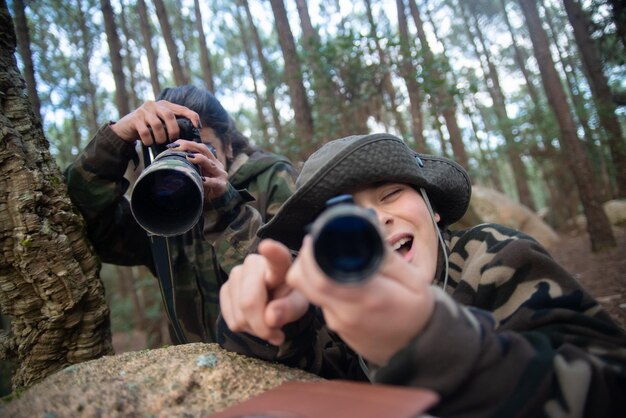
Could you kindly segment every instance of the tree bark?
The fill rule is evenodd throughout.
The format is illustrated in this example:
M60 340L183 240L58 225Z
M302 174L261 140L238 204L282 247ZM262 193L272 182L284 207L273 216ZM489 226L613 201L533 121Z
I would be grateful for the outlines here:
M616 26L618 39L620 39L624 48L626 48L626 6L622 0L608 0L612 7L613 20Z
M300 65L292 32L289 23L283 0L270 0L274 16L280 44L285 63L285 76L287 80L291 102L295 115L296 129L299 137L298 140L308 145L308 149L303 150L306 156L314 150L312 149L314 133L313 120L304 85Z
M474 103L474 97L470 94L459 92L458 95L463 114L469 118L473 136L477 142L481 169L477 172L473 174L471 170L469 175L480 176L484 173L487 175L492 187L501 192L504 192L501 180L501 175L498 167L496 163L492 158L492 152L487 144L483 147L481 137L481 133L477 123L475 114L476 106L472 109L465 103L465 99L468 95L472 103ZM438 35L437 26L430 11L427 1L424 1L424 8L426 17L432 28L435 39L442 46L443 68L448 68L452 80L453 86L459 86L459 81L455 72L451 70L450 61L444 40ZM436 117L437 125L439 136L443 137L441 133L441 125Z
M416 80L417 71L412 61L412 56L409 41L408 25L405 10L404 0L396 0L396 4L398 17L398 23L400 38L401 59L400 68L401 74L405 81L408 92L411 118L411 129L416 145L417 152L427 152L427 147L425 139L423 135L424 123L423 113L421 109L422 103L422 95L421 88Z
M560 142L577 185L585 215L587 219L587 230L590 236L592 251L596 252L617 245L607 216L599 199L593 176L588 161L576 132L576 127L566 100L565 94L550 54L547 35L542 27L535 1L519 0L529 31L535 56L537 60L546 94L556 116L561 132Z
M126 10L124 4L120 3L121 10L120 17L120 24L124 40L124 56L127 70L129 75L127 88L126 89L129 94L129 103L133 109L138 107L142 104L137 93L135 88L139 85L136 76L136 69L139 64L134 55L131 45L132 36L126 18Z
M607 80L603 72L602 63L593 40L588 32L589 22L579 4L574 0L563 0L564 6L573 29L574 34L581 56L586 75L594 97L600 121L608 137L608 143L615 172L617 191L617 197L626 197L626 145L620 124L616 115L616 109Z
M25 13L25 6L23 0L14 0L13 4L13 8L15 23L15 27L18 45L18 50L24 65L24 77L26 81L28 95L30 100L35 117L41 118L41 106L37 91L37 85L35 75L35 71L32 59L32 55L30 37L27 19Z
M604 156L602 152L595 143L601 141L599 133L591 128L589 114L586 107L586 101L580 90L581 82L577 75L577 65L573 62L570 51L564 52L558 37L559 32L556 28L562 26L565 22L559 22L555 23L552 14L543 0L538 3L543 7L545 15L545 20L548 25L549 35L555 46L557 52L558 58L570 96L573 110L579 124L583 129L584 134L583 141L586 147L594 172L598 172L601 174L596 177L599 181L600 188L600 195L602 199L610 199L610 189Z
M377 33L377 27L372 13L371 4L371 0L364 0L366 7L366 11L370 28L370 36L374 41L380 64L383 72L382 81L383 90L389 98L389 103L387 106L388 111L394 116L396 127L403 138L408 138L409 133L402 115L399 111L398 108L396 92L391 79L391 74L388 67L389 65L387 55L381 46L379 37Z
M354 118L352 114L360 112L359 107L348 105L347 109L338 108L338 103L351 102L349 98L341 98L340 87L333 80L323 61L324 57L320 53L321 41L318 33L313 26L308 9L307 0L296 0L296 5L301 24L302 32L301 45L304 51L306 65L311 75L312 85L311 90L315 91L315 101L318 111L318 129L322 125L319 121L323 118L327 124L344 127L338 131L341 136L347 131L354 132L362 129L358 122L363 120L359 118Z
M161 28L161 32L167 48L172 68L175 83L179 86L184 85L188 83L188 79L185 73L178 54L178 50L172 34L172 29L168 19L168 14L163 0L154 0L155 9Z
M128 96L126 89L126 80L123 70L123 66L121 54L121 44L117 30L117 26L115 22L115 16L111 5L110 0L100 0L108 43L112 69L114 79L116 88L115 95L115 99L120 118L131 112L130 111Z
M0 0L0 190L0 273L0 306L4 315L12 316L12 336L2 335L0 343L1 357L6 358L12 355L17 357L18 367L12 379L13 387L18 388L31 385L63 367L112 353L109 312L105 302L103 285L98 276L99 264L86 237L84 224L70 202L59 170L48 150L48 143L24 93L24 82L19 73L14 55L16 46L14 30L5 0Z
M505 20L505 22L511 36L512 45L514 50L514 56L517 66L521 72L525 81L527 90L533 104L532 118L537 130L541 135L544 143L548 142L551 136L546 132L541 123L542 116L541 103L539 98L539 94L534 84L526 63L527 58L518 44L513 27L510 21L506 7L505 0L500 0L500 3Z
M484 57L487 67L485 75L491 82L491 88L488 89L493 101L493 107L498 120L498 127L505 140L508 161L512 169L517 195L520 202L532 210L537 210L532 198L528 182L528 176L526 172L526 168L521 158L521 151L510 119L507 112L504 94L501 87L499 75L491 57L475 11L475 4L468 3L469 11L473 19L476 36L482 48ZM480 52L476 50L477 59L481 60ZM462 0L459 4L461 8L465 7ZM468 37L471 33L468 27Z
M238 0L239 3L245 10L249 28L253 37L258 59L260 64L266 88L266 93L267 101L270 106L274 128L276 132L277 141L284 137L282 123L280 119L280 115L276 106L275 89L276 88L274 80L271 74L270 69L264 54L263 46L251 13L248 2L247 0Z
M145 312L145 307L141 300L137 289L136 288L137 279L133 267L116 265L115 269L118 275L118 281L121 295L123 299L130 298L133 308L133 327L141 330L147 330L149 325Z
M196 25L198 34L200 53L200 61L203 77L208 90L213 93L215 90L213 78L213 73L209 49L207 46L205 33L203 27L203 21L199 3L199 0L194 0L194 6Z
M413 18L416 28L421 47L421 53L424 58L424 64L429 75L433 79L428 81L434 85L433 97L435 104L435 111L440 112L445 121L455 160L465 168L469 168L469 162L456 116L456 106L454 96L450 92L448 83L445 76L440 72L429 44L424 31L422 19L415 0L408 0L410 12Z
M173 14L171 12L167 15L172 18L171 24L173 40L182 46L182 50L179 54L180 61L183 68L183 72L188 83L190 83L193 77L194 73L191 67L190 55L187 50L187 46L192 44L193 31L192 27L194 26L193 17L182 11L186 8L180 0L165 0L165 10L174 10Z
M238 25L242 43L243 50L245 55L249 73L253 83L253 91L255 99L255 103L257 112L257 117L259 121L259 127L263 137L264 143L266 146L270 146L270 138L268 128L268 124L263 111L263 100L258 89L257 78L254 70L253 57L247 32L241 15L238 8L234 16Z
M136 8L139 16L144 48L145 49L149 67L151 86L155 97L160 93L161 89L158 74L157 56L152 45L152 31L150 22L147 11L147 8L144 0L137 0Z
M98 110L96 94L96 87L93 82L91 76L90 61L92 54L93 46L89 34L89 29L85 17L82 0L78 0L77 9L78 24L81 32L80 37L82 50L81 59L81 85L89 100L87 114L87 120L91 136L95 134L98 128Z

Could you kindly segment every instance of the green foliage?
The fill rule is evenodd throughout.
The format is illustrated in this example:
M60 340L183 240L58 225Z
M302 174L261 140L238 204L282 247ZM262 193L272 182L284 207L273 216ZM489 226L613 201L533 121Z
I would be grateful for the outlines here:
M620 39L617 33L617 26L618 22L615 21L615 15L610 4L603 0L591 0L589 7L589 11L590 25L589 29L593 38L596 40L603 62L607 66L606 71L610 72L619 69L623 81L625 77L626 67L626 50L625 46ZM618 24L624 25L624 21Z
M257 144L297 160L330 138L374 130L385 130L402 135L394 122L397 112L410 128L412 119L407 88L400 70L403 60L408 58L415 68L414 77L423 100L422 109L426 142L441 153L451 145L440 145L436 115L441 113L432 97L441 90L456 99L458 119L474 176L480 181L488 181L491 169L484 162L496 161L507 190L514 190L499 122L490 93L493 83L485 78L487 56L496 65L511 125L515 130L514 142L528 169L531 187L537 201L545 194L544 165L551 163L553 148L558 151L559 128L545 94L522 13L517 2L504 2L531 86L525 85L500 0L417 0L432 55L432 61L417 37L416 26L408 13L409 43L401 46L394 2L371 2L374 27L367 20L364 2L356 1L348 7L334 0L325 0L308 6L316 36L311 44L305 44L295 4L286 2L315 127L314 143L303 143L296 135L297 131L285 76L283 58L269 1L248 0L268 68L262 69L253 42L251 26L240 30L234 16L241 13L245 25L250 25L238 2L202 1L204 25L215 78L215 94L235 118L240 129ZM62 168L74 159L93 133L93 126L119 117L113 101L114 94L106 39L98 0L48 0L28 4L27 14L45 129L53 154ZM569 98L572 113L576 111L578 127L583 132L582 119L589 118L586 141L588 156L597 167L610 156L591 91L587 84L572 34L560 0L543 0L542 17L546 27L548 11L557 29L551 46L554 59L558 60L557 48L570 63L556 65L564 85L573 84ZM626 95L626 51L618 36L610 5L606 0L588 0L582 3L591 20L591 31L611 87L616 94ZM165 1L181 59L185 62L193 84L203 85L192 0ZM124 68L129 81L132 74L139 102L153 97L134 0L122 0L113 4L118 15L124 5L128 36L122 36L123 52L135 58L135 68ZM159 64L159 77L163 86L173 85L169 61L151 1L147 3ZM250 71L256 76L258 94L262 97L261 111L269 123L270 139L265 140L257 111ZM271 118L268 93L274 93L283 134L280 138ZM383 87L384 75L390 74L395 104ZM244 48L243 33L253 53L250 70ZM485 51L478 38L473 18L485 36ZM129 305L119 305L120 319L131 313ZM625 124L626 110L620 109L620 123ZM537 92L537 102L532 101L529 86ZM384 64L376 47L379 42L385 57ZM80 10L85 17L85 26L80 26ZM445 125L440 129L447 142Z

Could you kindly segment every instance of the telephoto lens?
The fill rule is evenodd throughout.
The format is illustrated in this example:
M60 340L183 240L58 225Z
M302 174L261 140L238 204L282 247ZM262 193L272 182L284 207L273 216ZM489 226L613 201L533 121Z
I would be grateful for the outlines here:
M201 217L204 201L204 188L198 167L187 160L187 153L166 149L156 156L152 162L141 174L135 183L130 198L131 210L139 225L149 233L153 235L166 236L173 236L182 234L194 227ZM177 119L180 130L180 138L201 142L198 132L187 119Z
M327 202L328 208L315 220L310 229L313 240L313 250L316 261L322 271L331 279L342 284L360 284L377 272L384 258L385 244L374 212L354 204L352 197L348 195L341 195Z

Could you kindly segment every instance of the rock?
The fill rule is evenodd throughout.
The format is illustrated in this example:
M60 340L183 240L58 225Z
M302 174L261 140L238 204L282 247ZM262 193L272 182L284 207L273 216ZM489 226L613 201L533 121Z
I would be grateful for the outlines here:
M626 226L626 199L620 199L618 200L612 200L608 201L603 204L603 208L608 217L611 224L617 226Z
M305 381L322 380L318 376L284 366L242 356L223 350L216 344L195 343L150 350L136 351L113 356L109 356L65 368L24 391L13 395L10 401L0 404L0 416L5 417L139 417L205 417L279 385L284 382L294 380Z
M603 208L608 218L611 225L618 226L626 226L626 200L622 199L617 199L608 201L603 204ZM579 231L582 232L586 231L586 218L584 214L579 214L571 223L573 228L575 228Z
M535 213L525 206L514 201L505 195L495 190L475 185L472 188L472 194L470 205L472 211L478 218L481 222L497 223L503 225L519 230L533 237L545 247L549 250L555 246L559 241L559 237L557 233ZM477 224L476 220L472 219L472 224Z

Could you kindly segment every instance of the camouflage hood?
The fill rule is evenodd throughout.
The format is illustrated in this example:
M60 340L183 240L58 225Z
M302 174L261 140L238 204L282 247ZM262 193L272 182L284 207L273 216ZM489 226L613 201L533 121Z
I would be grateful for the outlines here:
M290 165L290 161L286 158L275 154L260 150L258 150L249 155L242 153L236 156L230 165L228 172L230 182L236 189L245 188L248 183L260 174L268 169L279 161L285 162Z

